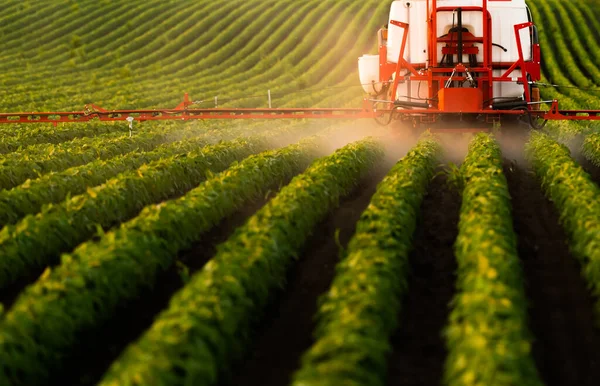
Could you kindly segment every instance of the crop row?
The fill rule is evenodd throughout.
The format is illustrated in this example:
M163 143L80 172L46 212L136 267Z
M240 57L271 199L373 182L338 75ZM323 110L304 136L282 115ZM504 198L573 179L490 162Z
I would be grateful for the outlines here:
M317 160L302 174L296 177L274 198L254 215L225 242L219 246L217 254L203 269L193 276L187 285L171 299L168 308L159 315L150 329L115 362L101 383L105 385L153 383L157 385L193 383L199 385L215 384L219 376L229 369L233 362L247 347L250 330L259 320L273 290L284 285L287 271L314 227L370 170L383 155L381 146L369 138L337 150L331 155Z
M0 126L0 154L4 154L16 151L27 146L45 143L58 143L78 138L95 136L110 133L120 132L125 133L125 127L123 126L88 123L84 124L76 124L64 127L54 127L43 125L22 125L18 124L4 125Z
M164 135L146 134L141 134L131 138L125 135L111 139L107 139L102 136L83 141L87 142L87 146L78 147L77 145L80 141L75 141L74 147L69 143L55 145L45 148L46 152L45 156L31 157L22 156L25 158L19 160L20 153L15 153L14 160L9 159L5 162L0 163L0 189L8 189L21 184L28 179L36 178L46 173L64 170L71 167L88 163L98 159L108 159L118 155L125 154L136 150L147 151L155 148L165 141Z
M327 70L339 62L339 56L331 58L329 52L332 47L341 46L341 42L346 39L337 32L347 30L342 27L353 23L352 18L361 16L368 12L366 4L358 11L356 2L338 2L321 15L317 22L312 24L309 32L304 34L301 44L297 44L297 39L289 39L289 31L282 30L277 32L274 36L280 39L287 37L286 44L279 47L270 55L261 59L253 69L255 76L248 80L247 74L236 74L224 83L236 84L240 81L244 82L244 87L237 87L238 90L244 89L243 93L232 90L226 97L231 98L241 98L248 95L263 93L268 88L279 93L286 94L301 88L299 83L315 85L308 77L308 72L316 69ZM216 83L208 79L199 89L204 90L208 87L215 87L222 88L227 85L220 81ZM258 103L264 103L254 99L243 100L243 106L254 106ZM202 63L194 64L191 68L201 69ZM285 57L285 64L275 59L281 56ZM344 55L352 56L356 48L351 52L344 51ZM196 95L195 86L190 89L192 94ZM332 15L337 15L335 21L331 24ZM352 68L345 67L347 72L354 69L355 63ZM158 105L167 101L155 100ZM192 74L181 74L188 77ZM207 74L211 79L214 75ZM288 63L294 63L293 67ZM297 82L294 78L300 78ZM306 26L306 21L302 24Z
M225 45L239 45L238 49L244 46L232 36L231 30L239 35L241 29L251 24L255 29L259 24L272 32L278 32L262 19L260 14L266 14L272 8L279 9L280 13L288 16L293 12L293 8L281 9L281 5L274 7L268 2L250 2L241 5L230 3L207 12L207 8L212 5L208 2L196 2L178 10L177 14L186 16L186 23L179 19L170 20L165 11L173 9L171 5L165 4L152 8L156 11L161 12L162 24L170 28L166 30L152 28L152 24L156 22L155 17L151 12L141 12L143 21L136 20L136 28L148 32L142 36L117 19L117 25L124 29L117 40L112 36L94 36L95 30L90 28L88 34L81 35L83 45L92 45L91 50L86 50L86 54L93 58L88 65L96 67L108 64L105 59L118 60L115 65L127 65L133 69L146 69L147 73L139 80L150 80L152 76L176 75L177 67L162 69L163 65L171 66L175 62L181 63L180 57L184 58L188 65L197 62L207 56L213 56ZM127 42L131 52L124 53L117 58L113 53L122 49L123 42ZM158 69L158 73L153 75L149 68ZM134 6L130 9L135 13L141 14ZM210 36L218 36L217 41L213 42ZM50 55L48 60L56 60ZM99 72L99 76L109 75ZM228 56L235 56L233 51ZM97 53L94 49L101 49ZM286 6L285 2L279 2Z
M9 190L0 190L0 228L7 224L12 224L28 214L34 214L40 211L43 205L50 203L57 203L63 200L69 195L79 195L88 188L96 186L123 172L136 169L147 163L163 158L192 151L208 144L210 140L207 134L194 138L162 145L152 151L146 152L133 152L106 160L99 159L80 166L73 167L57 173L53 172L44 175L37 179L29 180L22 184Z
M79 334L83 331L94 331L115 316L116 310L123 307L141 295L144 289L155 285L160 273L165 271L173 264L178 251L188 248L220 221L253 200L262 196L268 191L287 181L305 168L313 157L316 143L314 138L282 149L251 156L221 173L214 176L178 199L147 207L135 218L103 236L98 242L90 241L81 245L72 254L63 256L61 265L51 270L22 294L0 325L0 352L3 368L0 378L5 384L15 380L32 385L46 382L49 374L57 374L56 367L63 368L67 365L61 362L67 352L71 352L80 343ZM29 317L31 309L36 309L36 317ZM23 339L27 336L35 340Z
M526 146L526 154L533 167L536 175L541 182L546 196L553 201L560 214L561 223L568 237L571 251L579 259L584 276L597 300L600 295L600 245L597 237L600 231L600 204L598 200L600 196L600 188L593 182L588 174L571 158L569 149L555 141L545 134L534 132ZM596 300L596 312L600 313L600 301ZM597 144L597 136L593 136L593 141ZM593 146L591 140L587 146Z
M119 131L106 133L99 136L92 136L78 137L68 141L57 143L40 143L28 146L24 146L19 150L0 155L0 165L5 166L17 165L24 161L29 161L33 160L37 161L46 160L56 157L58 158L62 157L66 154L79 151L100 145L100 146L105 142L122 139L127 137L126 133L122 130Z
M600 59L600 47L593 37L588 25L581 14L571 2L551 0L547 3L551 8L560 18L560 24L564 32L566 32L566 39L569 43L569 47L572 47L572 52L576 54L575 58L578 65L582 67L590 77L592 82L588 82L591 87L593 84L600 85L600 71L596 64L598 59ZM585 85L577 83L582 87Z
M585 136L582 146L582 151L583 155L595 165L600 167L600 133L592 133Z
M197 150L203 146L215 142L215 139L230 140L237 137L243 137L251 127L234 128L209 130L194 138L164 144L149 152L133 152L106 160L98 160L79 166L70 168L60 172L46 174L39 178L31 180L9 190L0 190L0 228L7 224L13 224L28 214L34 214L40 211L44 204L57 203L69 196L81 194L87 189L101 184L123 172L136 169L147 163L179 154ZM263 134L264 128L259 125L252 128L252 133L256 135L262 134L275 139L281 136L298 136L311 134L312 130L305 129L300 121L300 124L284 125L276 130L270 129L268 134Z
M477 135L470 144L468 153L460 169L464 186L458 227L459 231L455 245L455 254L458 264L456 293L451 303L452 307L445 333L448 354L445 370L445 383L450 386L485 385L541 385L531 354L531 339L527 327L527 307L519 258L517 254L516 239L512 222L510 197L502 166L502 154L494 138L484 133Z
M268 61L269 65L265 69L270 74L261 74L264 76L248 77L243 68L239 68L228 77L219 77L219 82L214 82L214 70L206 69L203 61L217 60L219 56L227 58L227 51L218 54L213 48L214 55L204 55L198 58L192 57L192 51L185 54L185 50L178 52L186 59L180 63L169 60L175 66L184 66L179 69L170 65L164 66L165 76L161 78L161 82L156 83L156 78L150 78L141 82L142 77L146 77L143 72L137 72L134 77L112 85L112 82L105 84L106 88L101 95L100 100L110 99L116 102L121 106L117 96L123 94L110 89L114 87L127 87L132 94L145 93L142 89L136 91L135 87L142 87L146 90L152 90L158 97L147 103L149 105L160 105L174 101L173 93L166 90L173 83L168 74L178 73L178 76L189 77L194 76L193 84L198 84L191 89L193 95L202 95L203 91L219 88L228 90L225 83L229 83L239 85L241 81L245 84L246 95L257 92L265 93L264 75L273 81L272 86L282 86L287 84L288 88L281 89L282 95L298 89L299 84L294 84L290 89L289 69L297 70L302 74L309 68L313 69L314 75L308 76L303 80L304 84L313 84L315 80L320 81L324 73L328 72L330 68L336 68L340 74L351 72L355 72L355 63L348 62L342 66L336 65L339 61L340 53L326 55L329 47L336 46L345 51L344 45L339 40L338 32L348 30L342 27L343 24L365 24L356 22L349 18L339 17L339 11L335 22L332 26L330 21L335 13L332 9L329 13L322 12L315 14L322 19L313 18L312 24L306 20L302 20L302 25L298 25L293 35L289 35L290 31L289 24L286 28L278 29L275 35L269 38L275 45L270 46L278 48L272 51L268 48L262 49L264 45L256 46L257 52L251 55L255 65L259 56L264 58L261 62ZM351 7L344 11L344 15L355 15L362 18L370 12L371 6L365 5L359 9ZM367 34L361 35L362 43L353 47L351 53L344 52L350 56L359 55L365 50L365 42L369 41ZM248 43L239 36L245 36L246 32L242 32L237 38L232 40L231 51L231 61L235 59L233 53L242 49L244 45L234 48L242 42ZM315 37L305 36L300 44L292 37L306 29L310 25L314 29ZM293 58L307 58L301 66L289 66ZM382 16L387 11L387 7L378 3L377 14ZM115 73L105 74L97 71L94 75L101 79ZM205 76L197 79L196 75L200 70L207 71ZM285 46L277 46L277 39L286 41ZM285 57L285 62L279 63L271 59ZM369 19L368 25L373 24L375 29L378 21ZM14 105L22 105L25 101L14 100ZM240 57L239 61L244 61L249 55ZM72 87L79 87L80 82L76 81ZM253 69L253 74L262 73L257 69ZM69 78L76 79L69 70ZM250 81L256 86L250 87ZM342 6L336 2L335 7ZM286 10L295 7L287 6ZM152 70L145 67L144 71ZM153 77L156 71L152 69ZM321 44L316 44L322 39ZM326 60L320 59L327 56ZM93 98L98 101L98 96ZM322 31L328 31L324 35ZM231 98L236 94L232 93ZM350 37L350 33L345 33ZM131 86L127 83L131 82Z
M540 13L540 18L543 22L540 28L547 38L540 41L549 47L547 51L552 51L553 55L558 59L557 64L562 70L561 74L556 73L551 69L552 77L564 75L574 81L572 82L582 87L589 87L593 85L592 79L582 72L582 68L578 64L577 60L579 51L583 50L580 40L576 38L576 33L570 20L560 20L560 12L557 12L557 6L551 7L548 1L535 2L534 6ZM592 64L586 65L582 63L582 67L589 72L589 69L596 67ZM565 93L571 93L576 90L566 90ZM557 28L560 24L561 28Z
M590 53L598 52L598 44L590 38L595 20L589 20L581 13L590 11L584 2L557 2L532 1L528 3L539 29L543 60L543 73L542 82L558 84L559 88L549 87L541 87L543 99L558 99L562 108L572 109L593 108L600 108L600 99L591 91L578 89L577 87L588 87L595 88L598 78L593 75L598 73L597 66L588 60ZM581 122L569 127L573 129L586 130L590 127L597 127L595 123ZM569 37L569 46L565 45L564 35L565 31ZM557 15L561 18L560 24L564 29L559 28L559 23ZM580 66L584 67L586 74L582 72ZM590 82L590 73L594 81ZM570 83L571 78L576 84ZM556 49L560 51L557 55Z
M546 9L545 3L541 2L533 2L529 5L535 20L546 20L547 17L550 24L547 27L538 25L540 41L544 43L542 46L542 53L544 61L545 76L553 83L566 86L559 88L560 93L564 94L572 98L577 102L586 101L586 104L592 108L598 102L594 99L587 101L589 98L588 94L576 88L571 88L572 84L565 74L578 74L581 76L572 75L574 80L582 82L581 74L577 65L565 44L562 35L559 37L560 33L556 26L558 22L550 10ZM589 79L585 78L585 82L577 85L581 87L589 87ZM553 43L559 45L555 48L560 51L560 55L555 55ZM553 24L555 30L550 29Z
M403 159L396 164L380 184L368 207L362 214L344 257L336 267L336 275L330 289L319 301L318 324L314 334L315 342L303 357L301 369L294 376L293 385L385 385L387 353L390 349L389 340L398 323L397 316L401 306L402 296L407 289L408 257L421 203L435 169L440 151L440 145L431 138L421 140Z
M193 138L208 132L204 126L188 126L182 129L170 124L166 125L150 125L132 137L122 134L114 133L88 138L83 138L57 144L41 144L29 147L21 151L0 156L0 189L8 189L21 184L28 179L36 178L50 172L56 172L98 160L105 160L135 151L150 151L163 144L172 142L180 139Z
M131 38L132 28L126 29L126 20L130 20L142 28L149 28L143 23L159 16L156 12L166 13L171 9L178 9L172 5L154 0L149 0L143 8L131 1L130 4L115 2L111 8L98 7L87 9L91 4L86 4L81 8L70 7L70 15L64 15L60 23L55 26L38 17L33 18L33 22L27 26L13 27L7 35L5 45L7 50L15 49L14 53L23 52L31 52L40 44L52 46L48 51L38 54L42 60L47 60L49 65L55 65L70 59L69 50L64 48L75 48L94 42L106 45L111 45L109 49L115 49L106 35L120 36ZM85 52L103 54L111 52L104 47L88 47ZM53 11L59 14L65 10L68 6L61 4ZM12 64L10 59L19 61L18 54L6 61ZM23 36L28 36L33 40L24 42ZM45 12L53 12L51 9Z
M0 232L0 288L3 288L18 279L48 265L55 263L60 253L67 251L86 240L98 231L98 227L107 228L135 216L144 206L179 195L196 186L205 179L208 171L217 172L225 169L233 162L269 147L265 140L256 138L249 140L238 140L205 147L197 151L165 158L143 165L139 169L123 173L101 185L93 188L88 188L87 192L68 199L57 205L52 204L45 206L41 212L36 215L28 215L16 224L5 226Z

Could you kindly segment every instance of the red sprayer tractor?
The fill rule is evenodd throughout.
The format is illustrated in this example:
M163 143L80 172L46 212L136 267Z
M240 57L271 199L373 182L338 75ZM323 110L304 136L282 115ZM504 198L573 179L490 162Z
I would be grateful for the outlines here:
M382 123L407 122L416 127L422 127L440 131L453 130L463 131L488 129L498 122L520 120L537 129L548 120L600 120L600 110L560 110L558 100L541 101L537 84L540 79L540 47L535 26L525 0L405 0L392 2L387 28L378 31L379 51L377 55L364 55L358 60L360 80L367 95L360 108L196 108L186 93L178 107L167 109L126 110L106 110L94 105L86 105L83 111L59 112L0 113L0 123L42 123L83 122L93 120L140 122L151 120L308 118L370 118ZM545 104L551 106L547 111L540 108Z

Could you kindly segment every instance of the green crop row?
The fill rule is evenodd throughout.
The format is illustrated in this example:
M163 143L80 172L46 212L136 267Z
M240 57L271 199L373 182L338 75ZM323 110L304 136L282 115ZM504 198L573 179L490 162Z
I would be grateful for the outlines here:
M138 168L144 164L163 158L196 150L204 145L214 142L215 138L230 140L237 136L242 136L249 127L244 128L232 128L225 130L220 129L208 130L198 137L161 145L151 152L133 152L107 160L98 160L56 173L52 172L33 180L29 180L13 189L0 191L0 227L9 224L13 224L26 215L38 213L45 204L59 202L70 196L81 194L88 188L96 186L121 173ZM284 129L277 129L275 133L288 134L292 131L301 129L301 125L293 125ZM252 132L257 135L265 129L258 126L253 128Z
M502 166L502 156L499 146L491 136L481 133L470 142L468 154L460 170L464 185L455 251L458 264L456 293L451 303L452 307L445 333L448 355L445 368L445 383L450 386L505 385L537 386L541 384L531 353L531 339L527 327L527 308L520 262L517 253L516 237L513 229L510 197Z
M142 12L134 6L129 6L126 13L116 7L117 12L112 19L108 15L110 22L99 28L89 28L80 35L76 29L70 32L79 35L87 55L95 59L108 58L114 60L124 56L128 64L136 63L131 58L127 59L131 54L123 52L123 42L127 42L130 47L135 48L140 36L139 29L155 32L166 32L161 29L152 28L156 12L160 12L162 18L165 13L174 8L172 4L162 2L162 4L149 8L146 4ZM210 43L210 36L214 36L215 32L235 24L235 18L244 14L243 9L261 11L267 3L256 8L256 3L248 3L241 7L233 4L225 7L219 7L210 11L204 10L204 15L193 12L197 2L178 10L189 18L195 15L194 22L188 27L201 28L188 34L184 30L175 35L169 34L170 38L165 41L154 50L146 53L140 52L138 58L144 60L148 57L158 55L152 58L148 63L152 63L158 58L166 62L173 62L171 55L193 42L199 49L205 44ZM52 52L47 52L42 58L46 58L51 63L62 56ZM137 29L132 29L129 25L119 18L127 19L133 18ZM206 2L201 3L203 9L211 5ZM63 48L59 53L63 55L69 52ZM219 21L227 23L218 26ZM92 59L91 66L97 66ZM61 58L62 63L69 58ZM107 27L113 30L102 31ZM198 22L199 17L206 19ZM109 74L100 74L100 76L109 76ZM93 44L88 48L86 43ZM114 47L110 46L114 44L119 44ZM185 42L182 37L189 40ZM214 31L210 27L214 25ZM68 71L67 67L62 71ZM128 11L132 15L127 15ZM118 36L117 40L114 35ZM112 22L114 26L110 26Z
M570 35L576 36L569 21L560 23L556 16L558 16L555 8L550 6L547 1L537 1L534 6L540 13L540 20L543 20L540 29L548 39L542 41L546 47L546 52L551 50L554 57L559 58L557 64L562 72L559 74L551 73L552 76L564 75L573 81L573 83L581 87L591 87L593 84L588 77L582 71L575 59L577 51L575 47L580 45L579 39L571 40L564 39ZM569 90L565 93L569 93L577 90Z
M295 78L305 73L308 68L328 68L339 61L335 57L333 61L323 59L332 46L339 45L340 37L338 31L343 30L343 26L351 23L350 17L354 17L356 12L352 12L359 4L345 0L346 4L339 2L325 11L318 22L311 25L311 31L302 38L301 44L297 44L297 39L290 38L289 31L279 29L273 37L286 40L286 45L277 48L269 57L263 59L253 69L255 76L249 79L246 73L238 73L224 81L220 79L215 82L213 73L207 73L205 81L189 88L192 95L196 95L209 87L217 87L221 89L227 89L228 84L237 86L230 89L224 98L242 98L248 95L261 94L268 88L283 94L296 90L298 86ZM188 71L195 70L200 71L204 69L202 59L202 64L196 61L184 67L182 62L177 69ZM260 104L264 105L264 100L253 98L239 101L239 105L250 107ZM156 93L156 98L152 102L157 105L168 103L164 93ZM293 73L288 72L293 69L279 60L279 56L285 56L287 63L294 62ZM180 64L176 63L164 67L171 72L175 71L174 66ZM331 25L331 18L334 14L338 15L335 22ZM153 87L160 88L165 87L160 84L153 84ZM368 12L365 4L360 13ZM182 76L190 76L194 73L183 73ZM244 87L239 87L240 80L244 82ZM303 21L303 25L307 26L307 21ZM191 58L185 58L186 63Z
M127 132L127 127L123 125L85 123L87 124L75 124L65 127L54 127L47 125L28 125L20 124L0 125L0 154L4 154L16 151L27 146L45 143L52 143L54 144L82 137L95 136L110 133L123 133Z
M23 147L18 151L0 155L0 165L4 167L16 166L25 161L37 161L35 162L47 161L51 159L65 157L65 154L83 151L102 144L106 142L122 139L127 137L123 129L121 132L111 132L103 134L99 136L85 137L78 137L71 140L59 143L40 143Z
M232 3L207 11L211 4L207 2L197 2L180 10L177 14L186 15L186 22L169 24L168 18L162 21L170 28L165 36L163 31L141 24L136 20L138 28L148 31L147 35L154 36L154 46L151 40L145 43L146 37L141 39L138 32L125 27L125 23L119 23L124 29L117 40L112 36L99 37L83 35L83 43L94 43L93 49L85 52L93 58L87 65L95 67L108 64L105 60L112 60L116 66L128 64L133 70L144 69L144 74L137 81L147 81L170 78L177 74L177 68L168 68L175 64L189 66L205 59L211 59L226 46L236 46L243 47L244 40L232 38L226 31L231 30L236 31L241 26L250 25L254 28L261 26L272 33L275 28L269 28L268 19L260 20L268 11L277 8L266 2L256 2L246 3L241 6ZM113 54L122 49L123 42L127 42L131 51L117 57ZM289 6L279 10L281 14L291 14L295 8ZM165 18L164 12L173 9L172 5L168 5L166 11L160 7L152 7L162 12L161 16ZM143 21L152 23L154 19L147 14ZM97 76L107 76L111 70L109 66L105 74L99 72ZM238 55L238 51L233 51L228 54L230 58ZM51 62L57 60L50 53L46 53ZM65 84L76 84L76 78L69 82ZM219 42L210 37L219 36ZM251 32L242 31L250 36L254 36ZM283 2L278 2L276 6L281 7ZM196 3L201 7L196 10ZM94 48L102 48L96 52ZM130 80L125 83L129 87ZM197 77L202 74L193 74Z
M530 140L526 145L526 154L533 167L536 175L540 181L547 197L552 200L560 214L560 220L569 240L570 249L579 260L582 268L582 273L596 298L600 297L600 245L598 241L598 235L600 231L600 203L598 199L600 195L600 188L593 183L589 175L571 158L569 149L555 141L543 133L533 132ZM600 301L596 300L595 311L600 314ZM593 141L597 141L597 136L593 136ZM589 141L588 146L592 146L593 142Z
M67 365L60 360L77 345L81 345L78 334L82 331L93 331L115 316L116 311L138 297L145 288L154 286L160 272L167 270L173 263L178 251L188 248L201 239L203 234L223 219L253 200L263 196L268 191L287 181L306 167L314 157L315 139L281 149L251 156L198 186L181 198L145 208L140 215L103 236L99 241L83 243L71 255L63 255L61 265L48 271L41 279L25 290L0 324L0 361L3 365L0 374L0 384L15 382L31 385L48 383L48 377ZM37 310L34 317L29 313L33 309Z
M559 100L562 108L579 109L582 105L586 108L600 108L600 99L586 91L576 88L571 82L571 78L577 87L592 87L593 85L581 71L565 43L553 8L551 9L544 1L532 1L528 3L535 20L543 20L543 23L537 22L542 49L544 77L543 82L557 84L565 87L559 87L557 91L550 87L541 89L544 98ZM575 40L572 44L580 44L579 40Z
M57 205L50 204L35 216L29 215L14 225L7 225L0 232L0 288L3 288L23 276L54 263L61 252L65 252L92 236L100 227L107 228L135 216L144 206L164 200L189 190L204 180L208 171L216 172L226 169L231 163L263 150L269 146L263 138L248 141L240 140L206 147L198 151L157 160L136 170L123 173L99 186L88 189L86 193L71 198Z
M133 152L107 160L98 160L56 173L52 172L33 180L29 180L13 189L0 191L0 228L8 224L13 224L26 215L38 213L45 204L62 202L68 196L81 194L88 188L96 186L121 173L139 168L144 164L163 158L192 151L207 144L209 140L204 135L198 138L172 143L149 152Z
M438 161L441 146L431 138L422 140L400 161L392 169L380 184L368 207L362 215L344 258L336 267L336 275L330 289L319 301L318 324L314 334L315 342L302 359L302 367L295 375L292 384L299 386L322 385L385 385L387 354L390 350L389 340L398 323L397 316L401 307L402 296L407 289L408 257L421 203Z
M548 4L552 9L556 13L561 17L561 25L566 33L566 40L577 56L577 63L584 68L587 73L591 76L594 84L600 85L600 71L597 65L600 55L600 47L593 37L588 28L589 28L582 15L571 2L567 2L554 0L550 0Z
M582 146L582 151L583 155L595 165L600 167L600 133L593 133L585 136Z
M151 125L142 132L130 137L126 135L116 136L112 134L103 135L91 138L78 139L68 142L52 145L39 145L28 148L21 152L6 155L0 162L0 189L8 189L21 184L28 179L37 178L49 172L58 172L72 167L89 163L98 159L105 160L120 155L130 153L134 151L150 151L162 144L172 142L179 139L192 138L206 132L205 126L190 126L177 130L173 123L164 125Z
M250 17L239 7L229 14L236 21L221 25L223 17L212 23L222 42L213 40L203 43L204 38L212 36L212 30L198 28L218 10L205 15L201 11L206 4L181 7L175 12L170 8L160 13L169 23L163 36L173 36L145 54L150 44L143 44L144 40L158 45L158 39L151 40L149 36L160 36L159 31L148 23L150 12L144 12L127 23L135 23L135 32L126 27L116 38L116 29L112 30L110 40L101 45L102 38L93 34L104 26L89 30L75 28L73 33L80 37L82 46L76 50L85 52L85 59L76 58L75 67L65 65L66 40L58 51L58 44L54 44L35 56L47 64L56 62L55 66L36 65L36 75L19 64L22 59L15 56L15 62L6 65L21 72L5 72L4 84L14 83L20 92L0 103L10 109L31 105L38 109L58 108L62 109L80 105L81 84L90 84L86 90L94 90L85 98L109 107L147 107L172 104L180 98L182 84L195 96L203 98L219 90L219 96L224 99L239 97L235 90L246 89L244 97L250 94L264 94L267 87L285 96L289 104L290 93L322 81L327 86L340 80L341 74L356 73L355 61L349 60L338 61L339 57L355 57L370 49L374 34L360 34L359 44L348 45L343 42L353 40L358 32L359 25L373 25L374 30L385 18L389 5L380 2L359 6L354 3L331 2L321 3L317 12L304 5L300 8L305 17L299 17L296 5L276 3L282 10L271 21L259 22L268 12L262 12L247 25L239 22L240 17ZM259 39L258 34L251 32L267 23L272 34ZM36 92L51 80L62 87L55 89L48 87L48 92L38 97ZM38 76L35 87L20 81L25 75ZM273 3L262 1L253 3L252 11L267 6L272 10ZM173 35L170 30L187 24L188 28ZM132 103L131 95L142 96L143 102ZM285 14L299 20L295 25L284 18ZM257 99L244 100L243 104L257 104ZM132 73L126 76L117 75L123 71ZM52 35L52 31L47 31L42 38ZM26 46L38 39L28 39ZM111 44L117 45L114 50L107 47ZM329 47L335 47L337 52L330 52ZM127 68L116 64L129 63ZM152 54L160 61L150 60ZM184 19L180 18L182 13L189 16ZM329 77L331 70L337 73ZM98 60L110 61L101 64ZM193 15L195 22L189 23ZM203 33L192 33L196 29ZM296 82L299 75L305 75Z
M302 174L296 177L274 198L254 215L225 242L219 246L216 256L199 272L193 276L188 284L172 298L168 308L158 316L151 328L115 362L100 384L106 385L121 385L146 384L165 385L180 384L213 385L236 357L244 351L252 327L259 319L273 290L284 285L286 272L314 227L346 195L383 155L382 146L369 138L346 146L329 156L317 160Z
M49 172L64 170L71 167L88 163L98 159L105 159L138 150L146 151L151 150L166 141L163 135L141 134L131 138L123 136L112 139L105 139L101 137L94 137L88 146L72 149L61 149L61 145L56 145L56 150L50 148L46 157L25 159L18 161L0 164L0 189L8 189L21 184L28 179L37 178Z

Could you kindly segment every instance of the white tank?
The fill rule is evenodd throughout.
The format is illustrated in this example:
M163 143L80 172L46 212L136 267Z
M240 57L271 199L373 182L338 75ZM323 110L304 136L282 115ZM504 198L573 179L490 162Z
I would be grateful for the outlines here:
M492 47L492 62L513 62L519 59L513 25L528 22L525 0L509 0L507 1L488 1L488 9L492 17L492 42L505 47L508 51L504 52L500 47ZM409 34L405 51L405 59L414 64L426 64L427 58L427 0L397 0L391 4L389 19L409 23ZM390 23L388 27L388 62L397 63L404 31L401 27L394 26ZM476 36L483 36L483 26L480 12L465 12L462 15L463 26ZM438 36L448 33L453 24L453 12L440 12L437 19L438 31ZM483 0L437 0L438 7L481 6ZM529 31L525 28L521 33L521 41L524 53L524 60L531 59ZM438 61L442 58L442 44L438 44ZM483 61L483 55L481 51L478 57L478 61ZM467 56L462 60L467 63ZM481 48L481 44L475 44Z
M364 55L358 59L359 76L361 84L365 92L369 94L376 95L381 91L383 84L379 80L379 55Z
M488 9L492 18L492 42L507 48L506 52L498 46L492 46L492 62L512 63L519 59L514 29L514 25L529 21L525 0L504 0L502 1L488 1ZM409 32L404 54L404 58L418 69L424 67L437 64L428 63L428 49L427 0L395 0L391 5L390 9L389 20L395 20L409 24ZM407 81L398 85L397 95L399 100L421 100L427 96L427 82ZM405 29L388 23L387 62L397 63ZM476 36L483 36L483 26L481 12L463 11L462 16L463 26ZM523 86L515 82L495 82L493 93L495 97L520 97L523 92ZM437 36L446 35L456 23L456 16L451 12L437 12ZM437 0L438 7L451 7L482 6L482 0ZM531 43L528 29L521 29L520 36L525 61L530 60L532 54L530 50ZM437 57L438 63L442 58L442 42L437 47ZM478 62L483 62L482 44L475 43L481 49L477 57ZM493 76L500 76L504 71L494 69ZM520 71L514 71L510 76L514 78L521 75ZM463 58L463 63L469 63L466 54Z

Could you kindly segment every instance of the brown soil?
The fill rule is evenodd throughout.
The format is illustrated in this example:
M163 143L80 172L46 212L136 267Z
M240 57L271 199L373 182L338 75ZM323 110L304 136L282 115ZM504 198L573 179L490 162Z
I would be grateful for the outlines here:
M441 333L448 319L449 309L448 305L454 293L455 272L457 267L453 251L453 245L457 235L457 227L461 200L458 191L446 184L447 176L443 174L435 177L431 184L422 204L420 221L416 230L413 243L414 248L409 258L411 270L408 289L399 317L400 325L391 342L393 347L388 366L388 385L427 386L440 384L443 374L443 367L447 352Z
M522 262L529 308L530 328L535 338L533 353L539 373L547 386L572 385L597 385L600 378L600 334L594 327L593 300L580 274L581 268L576 259L570 254L564 232L559 223L559 217L552 203L544 197L539 184L532 173L515 164L506 163L505 170L513 205L513 224L518 237L518 249Z
M361 183L350 196L340 202L340 206L315 228L312 236L308 241L298 263L294 266L289 274L285 291L278 293L267 311L262 323L255 332L255 339L246 358L239 365L234 366L235 372L231 375L231 379L222 383L228 385L242 385L279 386L289 384L293 372L298 369L301 356L313 343L312 332L315 326L313 318L317 310L317 298L328 289L334 275L334 268L339 259L339 247L336 241L336 231L339 231L339 243L345 247L354 232L356 223L369 202L385 172L379 172Z

